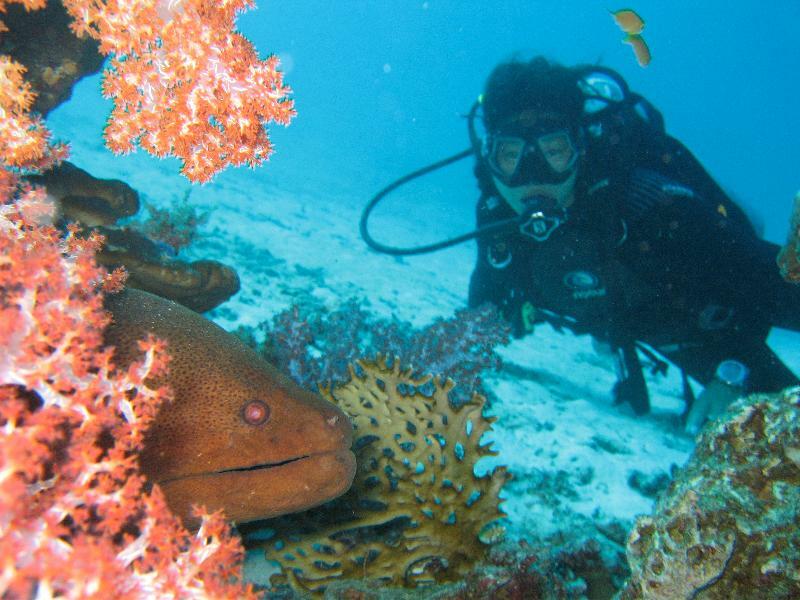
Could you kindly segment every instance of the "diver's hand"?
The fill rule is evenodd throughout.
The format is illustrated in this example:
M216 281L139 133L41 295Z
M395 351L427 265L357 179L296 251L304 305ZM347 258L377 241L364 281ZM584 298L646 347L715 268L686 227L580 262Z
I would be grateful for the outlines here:
M725 411L729 404L736 400L740 395L736 389L717 380L712 380L695 400L686 418L685 431L691 435L696 435L707 420L713 420Z
M514 303L512 297L512 302L509 302L504 309L502 309L503 314L510 323L512 327L512 334L514 338L520 339L533 332L536 324L539 321L537 311L531 302L519 299Z
M716 418L724 412L730 404L744 394L750 370L742 363L734 359L729 359L721 362L718 366L714 376L692 405L686 419L685 431L694 436L701 428L706 420L711 420Z
M536 309L531 302L527 301L522 304L520 309L521 325L526 335L533 332L537 319L537 313Z

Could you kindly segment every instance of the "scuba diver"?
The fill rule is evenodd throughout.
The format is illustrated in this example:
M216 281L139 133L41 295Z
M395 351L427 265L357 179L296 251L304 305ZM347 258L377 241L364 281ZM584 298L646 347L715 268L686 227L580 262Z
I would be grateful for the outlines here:
M470 308L488 302L498 306L518 338L532 332L536 323L545 321L578 334L591 334L599 346L613 351L618 378L612 392L616 403L629 403L637 415L649 412L649 396L638 352L651 359L654 370L667 369L661 355L683 371L686 429L694 434L706 419L720 414L731 400L745 392L774 392L799 382L765 342L772 326L800 330L800 289L782 279L776 262L779 246L760 239L748 217L723 191L682 143L665 133L662 115L645 99L629 90L624 80L613 70L596 66L565 67L538 56L528 62L512 61L498 65L488 77L484 93L468 117L478 187L477 232L420 249L395 249L375 243L365 230L369 204L362 219L362 234L374 249L406 254L427 251L476 237L478 253L467 296ZM691 376L706 387L696 400L686 376Z

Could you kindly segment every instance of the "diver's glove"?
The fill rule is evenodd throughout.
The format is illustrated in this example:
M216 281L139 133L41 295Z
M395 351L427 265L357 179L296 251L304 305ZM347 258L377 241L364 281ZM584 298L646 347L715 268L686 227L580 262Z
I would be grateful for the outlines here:
M749 369L739 361L733 360L726 360L720 363L713 378L693 403L686 418L685 431L692 435L696 435L707 420L713 420L725 411L729 404L736 400L744 394L746 384L749 373Z
M537 310L530 301L526 300L524 295L519 289L511 289L506 299L502 302L500 310L504 317L508 320L512 327L512 335L516 338L521 338L533 332L536 323L542 320L538 314Z
M648 413L650 409L649 396L640 361L634 343L626 343L615 348L615 363L618 379L613 389L614 405L629 402L637 416Z

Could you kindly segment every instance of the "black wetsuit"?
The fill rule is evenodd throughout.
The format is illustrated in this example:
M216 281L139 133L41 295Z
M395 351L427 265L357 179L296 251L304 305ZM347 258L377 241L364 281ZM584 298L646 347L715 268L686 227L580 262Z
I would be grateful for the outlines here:
M545 241L537 241L515 230L479 239L477 263L470 282L469 303L473 307L488 301L498 305L519 337L527 332L524 304L534 305L536 317L581 333L588 333L612 345L621 361L620 382L615 390L618 401L630 401L637 413L648 411L649 403L634 343L643 341L702 383L710 381L719 362L732 357L750 367L749 391L776 391L799 382L764 342L772 325L800 330L800 288L783 281L775 262L779 247L760 239L743 213L705 173L679 181L650 168L636 168L616 177L584 175L576 186L576 200L568 210L568 219ZM481 197L477 210L478 227L516 216L506 203L490 191ZM494 186L482 186L485 192Z

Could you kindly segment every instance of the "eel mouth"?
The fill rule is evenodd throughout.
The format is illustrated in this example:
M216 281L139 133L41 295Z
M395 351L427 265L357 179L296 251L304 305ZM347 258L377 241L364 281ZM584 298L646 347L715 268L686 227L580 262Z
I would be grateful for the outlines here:
M346 449L338 449L322 452L308 454L271 463L260 463L248 466L234 467L219 470L198 472L194 473L161 479L157 481L161 486L174 482L188 479L210 477L233 473L241 473L279 469L288 465L327 455L335 455L343 453Z
M348 490L355 474L356 465L355 456L349 448L344 448L285 460L278 463L267 463L191 475L158 482L164 491L169 507L188 524L197 523L192 515L191 506L195 504L204 505L208 511L223 509L226 519L241 522L270 518L284 514L305 510L334 499Z
M274 463L263 463L250 466L230 468L207 473L211 475L216 474L254 471L259 470L277 468L299 461L305 460L318 454L310 454Z

